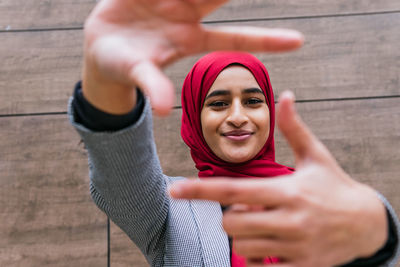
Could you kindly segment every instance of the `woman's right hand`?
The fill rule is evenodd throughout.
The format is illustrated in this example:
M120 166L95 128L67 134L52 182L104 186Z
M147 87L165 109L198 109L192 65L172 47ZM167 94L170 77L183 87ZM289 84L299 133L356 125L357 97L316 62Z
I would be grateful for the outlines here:
M129 112L134 106L136 102L136 93L134 89L137 85L149 96L155 112L160 115L166 115L173 106L174 94L173 83L162 73L161 68L174 61L185 56L205 51L224 50L269 51L273 52L290 50L300 47L303 41L302 35L296 31L279 29L267 29L248 27L217 27L209 28L200 24L202 18L226 2L226 0L102 0L95 8L85 23L85 32L83 82L83 92L88 101L101 110L114 114L121 114Z

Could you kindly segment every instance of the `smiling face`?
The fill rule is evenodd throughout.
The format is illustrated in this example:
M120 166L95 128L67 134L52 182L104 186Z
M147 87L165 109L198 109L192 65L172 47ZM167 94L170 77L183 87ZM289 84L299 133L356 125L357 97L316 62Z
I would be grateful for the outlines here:
M262 148L268 139L270 127L270 122L269 111L264 94L251 72L244 67L233 65L223 70L218 76L211 87L205 99L201 114L201 123L203 136L206 142L215 155L226 162L239 163L247 161L255 157Z

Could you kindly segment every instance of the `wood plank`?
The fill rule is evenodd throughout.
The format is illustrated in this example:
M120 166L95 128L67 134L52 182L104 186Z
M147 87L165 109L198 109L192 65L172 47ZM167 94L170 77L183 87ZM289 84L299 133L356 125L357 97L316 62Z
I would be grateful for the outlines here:
M37 112L55 112L66 111L68 98L72 95L74 83L80 79L82 55L83 36L81 31L52 31L50 32L37 32L11 33L1 34L4 38L0 44L0 81L0 114L36 113Z
M311 1L307 0L291 0L285 1L273 0L269 1L261 0L238 0L234 1L231 1L224 7L207 17L206 21L210 20L214 21L229 20L264 18L298 17L303 16L320 16L358 13L381 12L399 10L400 8L400 3L392 0L377 1L369 0L355 0L349 1L343 0L333 1L315 0Z
M86 153L77 135L69 125L65 116L51 116L0 118L0 168L1 172L0 187L0 217L3 218L0 227L0 266L60 266L107 266L107 223L106 216L99 211L91 199L89 193L89 183Z
M400 200L398 179L400 155L400 108L398 98L391 99L342 101L331 101L308 103L298 103L297 108L304 120L318 137L322 140L337 159L342 167L355 179L372 186L384 194L391 202L396 211L400 211ZM166 119L155 118L154 122L156 143L161 163L166 174L173 176L196 176L196 171L187 147L180 138L180 126L181 110L174 110L171 116ZM118 264L118 266L130 266L138 261L134 251L134 247L131 242L117 227L113 226L111 241L111 246L112 264ZM281 134L277 130L276 135L277 161L281 163L294 166L291 152Z
M61 28L78 27L82 27L85 19L96 4L97 0L44 0L26 1L2 0L0 4L0 30L36 29Z
M323 15L377 12L400 10L400 2L393 0L382 0L378 1L370 0L356 0L350 1L344 0L332 1L316 0L312 1L306 0L291 0L283 2L278 0L271 1L259 0L232 0L220 9L206 18L205 21L216 21L245 19L266 18L296 17L301 16L319 16ZM39 29L81 27L85 19L97 2L96 0L41 0L33 1L11 0L3 0L0 4L0 30Z
M279 26L296 28L306 33L307 41L303 49L295 53L271 55L263 54L259 56L269 69L273 87L277 94L285 89L293 89L299 99L316 99L389 95L399 95L400 67L400 51L398 47L400 36L397 32L400 25L400 14L395 14L360 16L351 17L286 20L275 22L266 21L254 23L259 26ZM74 82L80 78L82 53L82 31L52 31L50 32L7 33L5 38L0 44L0 83L0 114L9 114L65 111L67 100L71 93ZM178 89L176 104L180 103L180 89L184 78L198 56L194 56L183 60L169 67L166 71Z

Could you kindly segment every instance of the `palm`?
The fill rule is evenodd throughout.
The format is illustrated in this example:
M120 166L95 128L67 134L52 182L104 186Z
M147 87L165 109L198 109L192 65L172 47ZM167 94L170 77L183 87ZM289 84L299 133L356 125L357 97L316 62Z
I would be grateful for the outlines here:
M164 0L150 1L110 1L98 6L92 16L96 27L107 29L107 33L103 31L99 32L103 38L112 38L118 35L123 43L123 47L129 46L132 54L138 61L143 60L150 60L162 66L166 64L173 59L183 55L197 52L203 50L202 41L205 36L204 31L200 25L199 22L205 14L201 6L178 0ZM214 1L214 9L223 1ZM96 40L96 35L90 36L92 40Z
M99 75L110 82L128 85L137 85L149 94L154 108L162 113L170 109L173 98L173 85L163 74L159 69L182 57L200 52L218 49L241 50L288 50L298 47L301 43L300 35L288 37L284 32L274 31L271 36L271 31L254 30L250 33L240 30L234 32L230 29L206 29L200 23L203 17L227 1L225 0L102 0L87 20L85 33L86 37L86 64L98 70Z

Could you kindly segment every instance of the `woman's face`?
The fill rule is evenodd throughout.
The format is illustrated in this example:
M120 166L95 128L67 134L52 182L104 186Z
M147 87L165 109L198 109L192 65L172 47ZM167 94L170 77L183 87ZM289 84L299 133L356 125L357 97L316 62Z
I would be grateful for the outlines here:
M207 95L201 113L202 132L205 140L214 154L224 161L234 163L239 163L247 161L255 157L265 144L269 135L270 125L269 111L264 94L251 72L243 67L234 65L227 68L222 71L214 82Z

